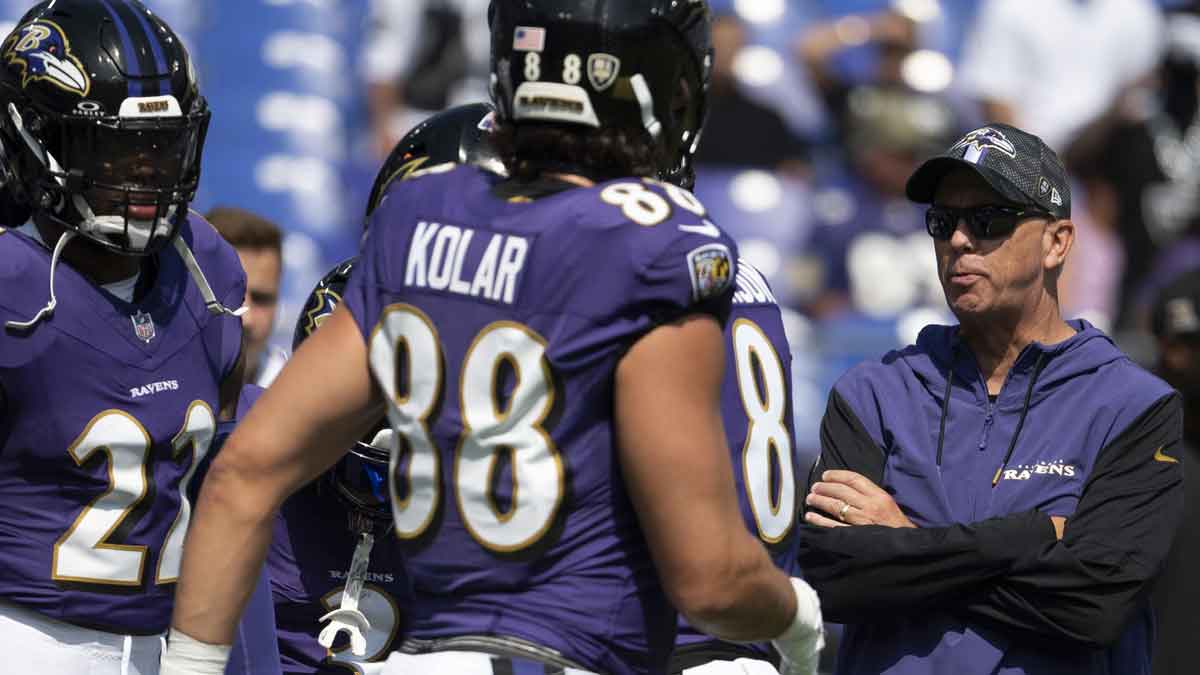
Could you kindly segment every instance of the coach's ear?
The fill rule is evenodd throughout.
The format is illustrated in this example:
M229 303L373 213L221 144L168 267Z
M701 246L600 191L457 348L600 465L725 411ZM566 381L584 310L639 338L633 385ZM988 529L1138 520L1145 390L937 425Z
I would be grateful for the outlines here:
M1043 233L1043 266L1046 272L1056 274L1061 271L1074 244L1076 233L1076 227L1070 219L1048 220Z

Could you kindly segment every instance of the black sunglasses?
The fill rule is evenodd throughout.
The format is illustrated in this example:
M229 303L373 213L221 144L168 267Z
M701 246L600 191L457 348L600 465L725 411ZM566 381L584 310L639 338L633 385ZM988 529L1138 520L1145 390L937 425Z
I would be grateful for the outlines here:
M995 239L1005 237L1012 233L1023 220L1034 217L1052 219L1052 214L1038 210L1028 210L1017 207L994 205L985 205L969 208L957 208L938 206L932 206L927 210L925 219L928 233L934 238L940 240L950 240L960 221L965 222L972 236L979 239Z

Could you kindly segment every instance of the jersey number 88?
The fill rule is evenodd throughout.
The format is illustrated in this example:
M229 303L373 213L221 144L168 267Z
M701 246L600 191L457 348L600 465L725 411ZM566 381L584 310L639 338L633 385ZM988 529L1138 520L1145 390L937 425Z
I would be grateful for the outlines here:
M564 495L562 458L542 424L553 409L555 390L545 353L546 341L524 325L500 321L483 328L468 348L460 373L459 390L463 432L454 453L453 488L462 521L474 539L488 550L505 553L521 550L537 543L552 525ZM428 316L412 305L398 304L386 309L370 341L370 364L388 399L392 424L410 454L407 495L401 500L397 491L397 475L390 481L396 534L408 541L422 536L433 521L441 500L441 459L426 422L440 402L444 383L443 362L437 330ZM510 453L513 480L511 507L501 513L490 490L503 452ZM505 363L516 376L505 409L498 393L497 380Z

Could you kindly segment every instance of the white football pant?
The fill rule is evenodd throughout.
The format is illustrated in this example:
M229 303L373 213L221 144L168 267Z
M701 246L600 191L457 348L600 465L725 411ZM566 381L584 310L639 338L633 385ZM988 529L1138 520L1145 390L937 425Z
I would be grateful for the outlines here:
M31 610L0 602L0 653L5 654L0 661L0 671L7 673L24 673L53 675L157 675L163 642L162 636L132 636L116 634L81 627L51 619Z
M703 665L685 669L680 675L779 675L778 671L770 662L754 659L740 658L732 661L713 661Z
M386 661L384 675L426 675L443 673L457 675L503 675L515 671L511 665L505 667L495 662L512 662L509 659L479 652L452 651L413 655L393 652ZM553 670L564 675L597 675L588 671L570 668ZM538 668L543 668L539 663Z

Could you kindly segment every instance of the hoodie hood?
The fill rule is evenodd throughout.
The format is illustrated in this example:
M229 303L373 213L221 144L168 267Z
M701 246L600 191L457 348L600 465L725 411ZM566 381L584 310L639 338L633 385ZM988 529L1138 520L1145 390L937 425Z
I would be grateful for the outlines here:
M1093 372L1110 363L1128 359L1115 345L1110 337L1085 320L1074 320L1066 322L1077 332L1074 336L1054 345L1033 342L1026 346L1014 364L1005 386L996 402L1002 410L1023 406L1024 391L1010 385L1030 377L1040 358L1042 363L1032 394L1031 402L1035 403L1048 396L1053 389L1064 382ZM954 372L953 387L973 390L980 401L987 399L986 385L973 354L959 335L959 326L929 325L920 332L915 347L903 352L905 360L916 376L940 399L945 388L947 372Z

